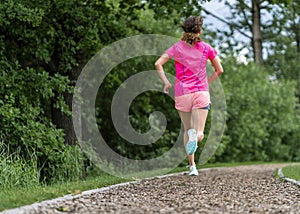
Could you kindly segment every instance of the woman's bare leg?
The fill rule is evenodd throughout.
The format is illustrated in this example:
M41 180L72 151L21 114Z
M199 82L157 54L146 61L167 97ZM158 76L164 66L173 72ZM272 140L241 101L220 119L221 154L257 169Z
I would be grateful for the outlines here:
M208 110L204 109L193 109L191 113L190 112L186 112L178 111L179 115L184 126L184 147L185 147L188 141L188 136L187 131L192 128L194 128L195 129L197 134L198 142L200 142L203 140L204 136L204 130L207 117L208 113ZM195 165L194 158L194 154L192 155L188 155L189 164L190 166Z
M193 109L192 112L192 129L193 127L196 131L198 139L198 142L201 142L203 140L204 136L204 130L207 117L208 113L208 110L204 109Z
M184 127L184 149L188 141L188 130L192 128L192 113L190 112L186 112L178 111L180 117ZM190 166L195 165L194 158L194 154L192 155L187 155L188 157L189 164Z

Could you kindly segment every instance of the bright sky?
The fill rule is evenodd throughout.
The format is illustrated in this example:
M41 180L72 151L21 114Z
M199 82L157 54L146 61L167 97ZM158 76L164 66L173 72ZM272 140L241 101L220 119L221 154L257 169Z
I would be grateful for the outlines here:
M226 20L226 19L230 14L230 9L226 6L225 6L223 2L220 2L220 0L210 0L212 1L202 4L201 6L210 12L221 18ZM203 12L205 14L204 25L209 23L212 24L212 28L226 29L227 28L228 30L228 25L220 21L214 17ZM247 63L247 58L246 60L245 54L247 54L249 50L245 48L238 54L237 55L237 61L241 63ZM234 39L242 39L248 41L248 39L241 34L237 32L235 32ZM229 2L233 2L232 3L236 2L236 0L229 0ZM223 44L221 45L225 45L227 44Z
M219 2L219 0L210 0L212 1L202 4L202 7L213 13L218 16L222 18L224 18L230 14L230 12L229 8L225 6L223 2ZM206 20L204 20L205 22L212 23L217 27L227 27L225 23L222 22L211 16L207 16ZM235 0L231 0L230 2L235 2Z

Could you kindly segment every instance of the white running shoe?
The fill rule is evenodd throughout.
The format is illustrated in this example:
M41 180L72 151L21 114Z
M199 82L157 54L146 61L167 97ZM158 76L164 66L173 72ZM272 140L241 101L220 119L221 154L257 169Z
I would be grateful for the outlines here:
M199 174L197 170L195 165L191 166L190 165L190 169L189 176L197 176Z
M194 154L197 149L197 137L196 130L194 129L189 129L188 131L188 135L189 139L186 145L186 151L188 155L190 155Z

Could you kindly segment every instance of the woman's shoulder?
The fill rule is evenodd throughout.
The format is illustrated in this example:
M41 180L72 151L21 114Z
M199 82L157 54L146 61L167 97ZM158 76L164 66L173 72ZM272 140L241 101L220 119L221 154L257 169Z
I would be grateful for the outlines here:
M182 45L182 41L180 40L176 41L178 42L173 43L170 47L171 48L177 47Z
M205 46L212 47L209 43L205 42L202 40L199 42L196 43L201 46Z
M174 44L174 45L178 45L183 46L188 45L185 41L181 40L179 40L175 43Z
M199 41L201 42L197 42L198 48L202 48L201 49L203 48L208 49L214 49L210 44L203 41Z
M180 40L178 41L171 46L172 47L174 47L179 50L180 48L180 50L183 49L189 48L193 48L193 46L189 44L182 40Z

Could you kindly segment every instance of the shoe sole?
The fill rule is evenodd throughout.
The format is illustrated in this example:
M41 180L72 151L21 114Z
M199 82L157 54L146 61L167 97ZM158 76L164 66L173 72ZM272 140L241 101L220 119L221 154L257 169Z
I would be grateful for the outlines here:
M189 176L198 176L198 174L199 174L197 170L194 171L189 173Z
M187 154L191 155L194 154L197 149L197 142L195 141L189 141L186 145L186 150Z

